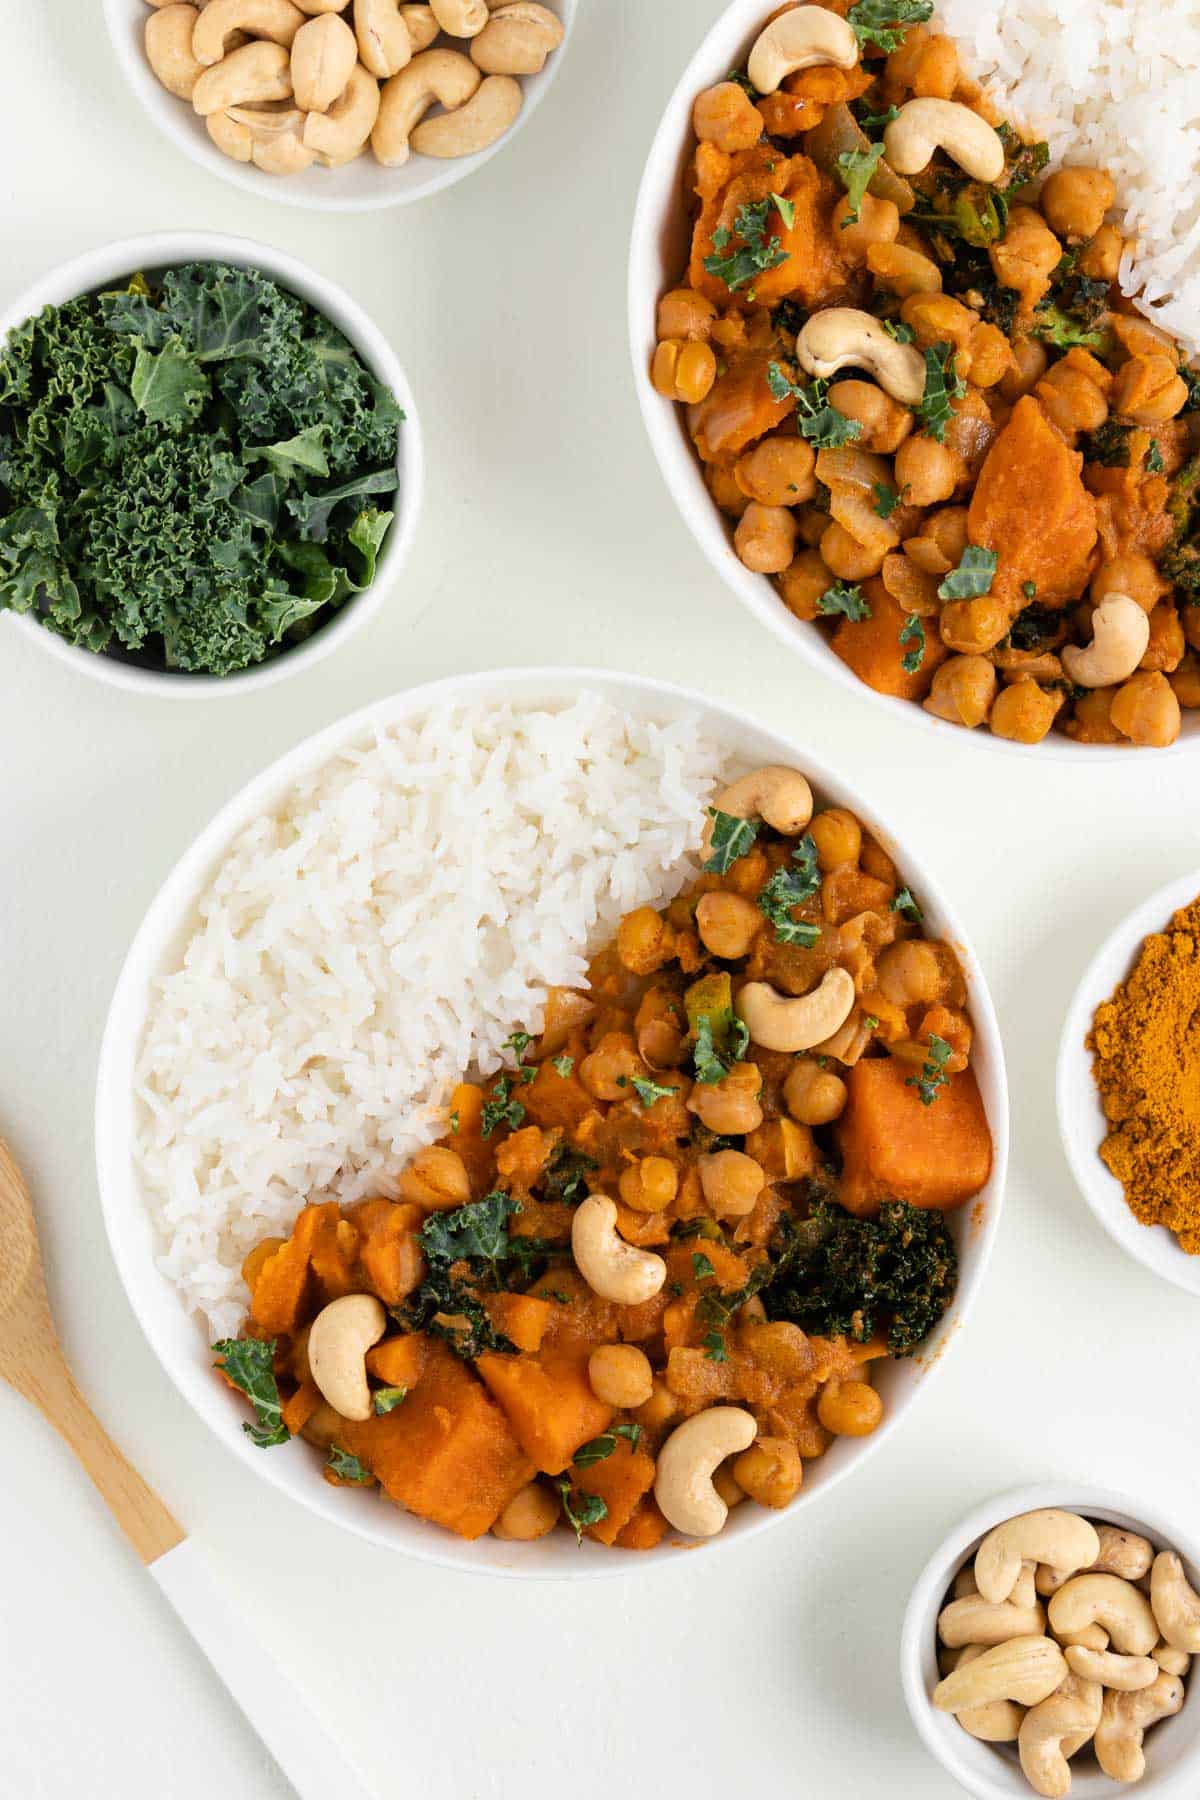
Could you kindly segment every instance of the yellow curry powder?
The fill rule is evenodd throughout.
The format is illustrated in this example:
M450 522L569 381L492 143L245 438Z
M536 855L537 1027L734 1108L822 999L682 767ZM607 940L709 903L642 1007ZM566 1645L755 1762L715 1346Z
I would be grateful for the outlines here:
M1184 1251L1200 1255L1200 898L1174 915L1165 931L1147 936L1132 974L1098 1010L1086 1045L1093 1052L1093 1071L1112 1130L1101 1148L1102 1159L1123 1186L1128 1206L1142 1223L1164 1225L1175 1233Z

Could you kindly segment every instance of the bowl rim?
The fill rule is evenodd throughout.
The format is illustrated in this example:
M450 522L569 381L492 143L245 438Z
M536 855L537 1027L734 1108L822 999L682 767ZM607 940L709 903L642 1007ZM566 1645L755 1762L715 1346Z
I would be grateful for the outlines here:
M567 52L580 0L553 0L564 28L563 41L537 74L520 78L525 93L521 111L508 130L490 146L470 156L452 159L424 158L431 170L426 178L408 188L387 189L386 177L397 172L379 166L380 192L360 195L326 194L299 189L300 177L276 177L228 157L190 124L194 117L187 104L161 87L127 28L138 19L143 0L103 0L104 17L113 51L127 85L153 123L197 166L257 197L302 209L330 213L363 213L414 204L459 183L497 155L523 129L554 82ZM337 171L321 170L321 177L336 181Z
M385 540L370 587L348 600L309 638L261 664L225 677L140 668L69 643L27 614L8 614L10 625L77 672L126 692L193 701L240 695L275 684L323 659L371 620L400 574L414 542L424 497L425 463L423 434L416 400L405 370L385 334L346 288L293 255L254 238L191 229L147 233L103 243L47 270L0 312L0 350L13 330L49 305L58 305L142 267L158 268L185 261L221 261L259 269L337 324L370 369L394 394L405 414L396 457L400 482L392 498L395 517Z
M1166 882L1129 911L1109 933L1090 958L1068 1006L1060 1036L1056 1073L1056 1104L1061 1142L1076 1183L1096 1220L1123 1251L1155 1275L1200 1298L1200 1257L1186 1253L1166 1226L1146 1226L1136 1219L1126 1202L1122 1185L1109 1171L1097 1152L1106 1126L1085 1042L1096 1008L1128 977L1147 935L1165 931L1174 912L1200 897L1200 868ZM1082 1096L1090 1095L1095 1110L1085 1129Z
M937 1646L934 1631L937 1614L954 1575L966 1560L971 1549L993 1526L1022 1513L1046 1507L1059 1507L1118 1523L1177 1551L1195 1575L1200 1563L1200 1541L1155 1502L1144 1503L1126 1493L1064 1478L1020 1487L993 1496L969 1512L942 1540L927 1560L914 1584L905 1611L899 1646L899 1676L910 1718L927 1752L977 1800L1011 1800L1013 1785L990 1782L960 1751L955 1738L936 1729L937 1720L949 1716L935 1713L927 1686L927 1662ZM1200 1738L1198 1734L1179 1770L1148 1771L1138 1789L1155 1800L1184 1800L1183 1782L1193 1794L1196 1768L1200 1760ZM964 1753L977 1741L962 1733ZM1101 1779L1115 1797L1120 1785Z
M729 69L731 50L769 16L769 0L731 0L704 34L666 102L644 163L631 229L627 276L627 328L636 397L655 460L681 519L711 567L749 612L802 660L863 703L936 737L945 749L963 740L981 746L980 753L1072 762L1115 763L1139 753L1134 745L1091 745L1077 743L1052 730L1038 745L1021 744L979 729L967 730L935 717L920 704L879 693L867 686L837 657L815 625L796 619L787 609L768 576L755 574L739 563L722 516L706 489L677 404L656 393L648 374L654 345L654 305L662 288L658 243L665 224L675 219L675 205L695 95ZM1193 729L1184 714L1184 728L1175 743L1144 755L1148 763L1200 750L1200 713Z
M630 1571L627 1560L591 1543L565 1566L513 1562L513 1549L487 1537L469 1545L427 1526L428 1536L406 1542L396 1533L375 1495L336 1494L319 1480L302 1488L283 1466L263 1457L230 1422L234 1416L226 1398L186 1355L158 1342L153 1318L169 1286L158 1268L149 1217L134 1177L128 1115L133 1096L132 1072L154 975L169 950L176 951L199 890L236 834L312 769L377 725L392 725L442 703L494 700L498 703L568 704L582 692L594 692L652 718L694 711L710 731L720 730L731 742L760 742L789 749L821 790L861 807L864 823L892 841L872 808L824 759L702 693L653 678L604 669L532 666L446 677L368 704L291 747L232 794L179 857L151 901L125 956L112 996L99 1055L95 1109L95 1138L100 1199L109 1245L127 1296L152 1351L178 1391L228 1448L266 1480L311 1510L377 1544L441 1566L526 1579L616 1576ZM960 1281L951 1313L925 1359L918 1360L912 1388L871 1438L856 1441L845 1462L783 1512L768 1511L711 1541L711 1548L728 1547L769 1529L848 1477L909 1416L954 1337L961 1331L986 1274L1003 1204L1009 1141L1009 1101L1002 1040L983 968L952 906L919 855L909 857L930 914L959 949L971 984L971 1001L993 1142L993 1170L983 1193L962 1210L962 1234L972 1253L960 1257ZM676 1545L667 1542L639 1556L637 1567L670 1562ZM181 1318L187 1320L174 1287L168 1290ZM480 1544L493 1546L486 1561Z

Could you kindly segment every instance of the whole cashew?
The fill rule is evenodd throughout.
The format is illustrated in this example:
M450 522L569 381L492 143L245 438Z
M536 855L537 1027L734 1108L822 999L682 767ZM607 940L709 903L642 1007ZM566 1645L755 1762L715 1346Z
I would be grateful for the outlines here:
M1159 1667L1168 1673L1182 1677L1188 1673L1191 1660L1189 1655L1168 1645L1160 1643L1152 1653L1152 1657Z
M959 1725L971 1735L981 1741L997 1743L1016 1742L1025 1709L1010 1700L997 1700L974 1707L964 1708L955 1715ZM985 1646L973 1645L960 1650L949 1668L964 1668L984 1653Z
M564 34L562 23L552 11L532 0L515 0L491 12L488 22L471 44L470 57L484 73L512 75L530 75L540 72L548 56L561 45Z
M258 111L248 108L230 108L223 116L235 126L248 131L250 138L250 160L262 171L273 174L288 174L300 172L312 165L316 154L302 142L307 115L298 109L276 112Z
M345 90L358 59L356 35L339 15L327 14L308 20L297 32L291 47L291 74L296 104L305 111L325 112Z
M488 22L489 10L485 0L430 0L433 13L440 27L451 36L459 38L470 38L479 34Z
M811 315L796 338L796 355L804 369L813 376L828 378L844 367L866 369L892 398L907 407L919 406L924 394L926 374L925 356L912 344L899 343L887 333L880 321L867 312L847 307L830 307Z
M1158 1641L1159 1629L1149 1603L1139 1590L1117 1576L1104 1573L1089 1573L1075 1576L1054 1595L1049 1604L1049 1623L1056 1635L1071 1636L1089 1624L1100 1623L1108 1632L1115 1650L1134 1656L1148 1655Z
M359 58L368 71L380 79L389 78L409 63L414 53L413 38L395 0L354 0L354 27L357 40Z
M403 4L398 8L410 35L413 56L431 47L441 30L429 4Z
M205 119L206 130L213 142L223 153L240 162L247 163L251 161L255 141L249 129L234 119L229 111L221 110L210 114Z
M1008 1598L1008 1602L1014 1606L1032 1608L1037 1602L1035 1579L1036 1564L1029 1561L1023 1561L1020 1574Z
M1047 1598L1057 1592L1077 1571L1069 1570L1060 1570L1048 1564L1038 1563L1035 1575L1035 1585L1037 1593Z
M352 160L362 152L376 122L380 107L380 90L378 82L361 64L355 64L345 90L325 112L313 112L308 115L304 131L304 144L315 152L319 161L326 167L338 167Z
M345 11L346 0L295 0L301 11L309 15L318 15L331 12L338 13Z
M381 1302L371 1294L350 1294L329 1303L317 1316L309 1332L307 1352L311 1377L327 1402L341 1417L360 1422L372 1417L372 1399L365 1368L366 1351L382 1337L387 1325L387 1314Z
M1154 1548L1147 1539L1133 1532L1110 1525L1102 1524L1096 1527L1100 1545L1099 1555L1089 1567L1092 1571L1112 1573L1132 1582L1137 1582L1150 1572L1154 1558Z
M931 1697L938 1710L957 1713L967 1708L1007 1699L1032 1707L1048 1697L1067 1676L1068 1668L1059 1646L1046 1636L1028 1636L1013 1639L989 1649L966 1666L955 1669L938 1684Z
M255 41L233 51L219 63L205 70L196 83L192 95L193 109L202 116L231 107L261 101L291 98L292 92L289 52L285 47L268 41Z
M950 1648L978 1645L987 1648L1006 1642L1013 1638L1044 1635L1046 1627L1046 1612L1038 1602L1026 1608L1007 1602L996 1604L975 1595L951 1601L941 1612L938 1619L938 1632L943 1643Z
M991 1530L980 1544L975 1560L975 1576L980 1594L988 1601L997 1602L1009 1599L1025 1561L1051 1565L1056 1569L1072 1572L1091 1567L1100 1551L1098 1531L1085 1519L1060 1509L1043 1509L1012 1518Z
M472 98L456 110L424 120L411 133L411 147L419 153L439 158L454 158L477 153L489 147L513 125L523 106L523 90L521 84L510 76L490 75L484 79Z
M787 74L818 64L832 64L843 69L853 68L858 60L858 40L852 27L842 18L820 6L803 5L781 14L769 23L756 40L749 57L747 70L750 81L760 94L774 94Z
M197 7L189 4L168 4L151 13L146 20L144 31L144 47L151 70L166 89L178 98L190 99L203 68L193 52L193 30L200 15Z
M1073 1672L1085 1679L1099 1683L1105 1688L1122 1691L1137 1691L1152 1684L1160 1672L1160 1665L1152 1657L1131 1657L1108 1651L1097 1651L1078 1645L1069 1645L1063 1650L1068 1663Z
M1064 1650L1071 1646L1076 1646L1095 1651L1107 1651L1110 1642L1108 1633L1098 1624L1092 1623L1073 1633L1064 1632L1059 1640Z
M407 66L388 80L382 90L377 120L371 133L372 147L377 160L387 167L400 166L409 159L411 133L424 113L436 101L448 110L460 108L475 93L481 82L480 72L468 57L457 51L436 48L416 55Z
M758 816L770 827L786 836L799 836L807 827L813 814L813 795L807 779L797 770L779 765L766 765L728 785L713 801L713 810L735 818L750 819ZM711 852L714 820L709 818L702 839L702 852L706 858Z
M885 158L896 174L909 175L924 170L939 147L973 179L988 183L997 182L1005 168L1004 144L995 130L967 106L954 101L925 97L907 101L884 131Z
M1088 647L1065 646L1060 654L1064 669L1071 680L1081 686L1092 688L1120 684L1136 671L1148 647L1150 634L1149 616L1137 602L1128 596L1115 592L1108 595L1095 610L1092 620L1093 641Z
M797 998L786 997L766 982L750 982L741 989L735 1001L735 1010L748 1029L752 1042L762 1048L786 1052L806 1050L826 1041L847 1019L855 1003L854 981L848 970L834 966L827 971L817 989Z
M1052 1800L1060 1800L1070 1792L1072 1782L1067 1760L1069 1742L1078 1749L1092 1737L1100 1721L1103 1702L1103 1692L1099 1684L1073 1675L1068 1676L1054 1693L1026 1713L1018 1735L1018 1746L1021 1768L1035 1792Z
M1100 1723L1095 1733L1094 1746L1100 1768L1112 1779L1125 1782L1139 1781L1145 1773L1144 1734L1149 1727L1180 1711L1184 1700L1184 1687L1179 1677L1163 1672L1152 1685L1133 1693L1111 1692L1105 1695Z
M592 1291L602 1298L621 1304L637 1304L651 1298L662 1289L666 1276L666 1264L662 1257L626 1243L616 1231L617 1210L614 1202L604 1195L592 1194L579 1205L573 1217L571 1237L572 1252L577 1267Z
M208 0L193 30L192 47L196 60L203 65L216 65L225 56L230 35L242 30L255 39L266 39L289 48L304 23L304 13L290 0Z
M1156 1557L1153 1565L1151 1585L1151 1604L1162 1638L1174 1650L1195 1654L1200 1651L1200 1599L1187 1580L1181 1560L1175 1552L1162 1552Z
M729 1509L713 1487L712 1474L727 1457L750 1447L757 1435L757 1424L750 1412L731 1406L714 1406L682 1422L668 1438L659 1453L654 1486L655 1501L672 1527L689 1535L704 1537L716 1535L725 1525Z

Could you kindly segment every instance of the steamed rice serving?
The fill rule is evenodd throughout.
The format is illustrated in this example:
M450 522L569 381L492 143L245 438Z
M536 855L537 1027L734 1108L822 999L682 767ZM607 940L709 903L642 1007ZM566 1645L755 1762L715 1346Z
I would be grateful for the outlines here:
M392 1195L402 1162L446 1129L446 1096L466 1068L493 1073L513 1027L538 1030L548 986L583 984L589 950L637 905L666 903L691 877L705 803L726 767L693 714L661 727L643 722L594 695L556 713L488 704L440 707L414 722L382 729L300 781L278 807L242 831L199 899L194 929L176 967L157 983L138 1068L138 1161L162 1249L160 1266L219 1337L236 1330L245 1310L242 1258L265 1234L287 1234L300 1208L312 1200Z

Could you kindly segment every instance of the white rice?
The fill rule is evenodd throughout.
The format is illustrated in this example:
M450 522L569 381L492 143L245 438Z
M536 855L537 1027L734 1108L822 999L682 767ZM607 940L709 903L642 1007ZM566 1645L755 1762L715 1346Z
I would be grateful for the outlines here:
M965 67L985 85L1005 114L1049 142L1053 165L1081 163L1106 167L1118 185L1117 216L1130 243L1120 270L1120 286L1150 318L1175 333L1194 353L1200 350L1200 0L940 0L939 22L957 41Z
M659 728L587 693L568 709L550 713L489 704L441 707L412 724L386 728L298 784L277 811L243 830L197 904L194 930L177 968L157 983L137 1073L140 1166L162 1250L160 1266L217 1337L236 1331L245 1311L242 1258L266 1234L286 1235L304 1203L394 1193L396 1175L410 1154L444 1130L448 1092L467 1069L492 1073L514 1028L539 1029L548 985L583 983L588 955L635 905L665 903L693 873L704 808L723 773L723 753L690 714Z

